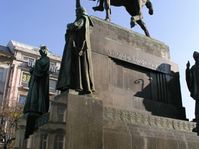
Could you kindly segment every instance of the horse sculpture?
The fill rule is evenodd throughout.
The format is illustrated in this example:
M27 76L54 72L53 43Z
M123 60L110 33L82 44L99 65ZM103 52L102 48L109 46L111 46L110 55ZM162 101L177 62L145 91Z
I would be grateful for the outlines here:
M100 2L99 5L100 6L93 7L93 10L96 11L104 11L104 6L106 11L106 16L105 20L110 21L111 17L110 16L111 12L110 5L119 7L120 6L124 6L127 11L131 16L131 23L130 21L131 28L135 26L135 24L137 24L142 28L145 33L146 36L150 37L150 35L146 27L144 22L142 20L143 16L142 18L141 8L145 5L148 9L149 14L151 15L153 14L153 10L152 3L151 4L150 0L97 0Z

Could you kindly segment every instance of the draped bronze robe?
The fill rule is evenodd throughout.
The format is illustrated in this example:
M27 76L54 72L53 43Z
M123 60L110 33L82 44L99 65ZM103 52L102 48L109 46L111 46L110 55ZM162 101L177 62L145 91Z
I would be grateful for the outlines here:
M49 69L50 61L48 57L46 56L44 57L39 58L41 59L36 60L35 66L33 68L31 76L29 83L29 89L26 102L24 108L24 113L34 113L43 114L48 112L49 104Z
M83 91L89 93L93 92L94 90L93 68L92 63L91 49L90 36L90 26L93 26L91 19L87 15L83 15L75 21L72 25L73 31L71 31L67 30L66 37L66 42L62 59L60 71L58 79L57 88L59 90L63 91L69 89L73 89L77 91Z
M25 139L29 137L29 135L33 134L33 133L36 128L36 121L40 115L41 115L48 112L49 106L49 69L50 61L48 57L46 56L42 56L40 59L36 60L35 66L33 68L30 73L31 73L31 77L29 83L29 89L26 101L24 108L24 113L27 117L26 127L25 134Z

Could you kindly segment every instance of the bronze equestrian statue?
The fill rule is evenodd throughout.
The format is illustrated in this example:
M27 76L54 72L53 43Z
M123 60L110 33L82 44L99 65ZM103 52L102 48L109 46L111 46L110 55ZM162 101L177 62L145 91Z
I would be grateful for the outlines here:
M93 10L96 11L104 11L104 6L106 11L106 16L105 20L110 21L110 16L111 12L110 5L118 7L120 6L124 6L128 13L132 16L131 19L131 27L134 27L136 23L137 24L142 28L145 33L146 36L150 37L150 35L146 27L144 22L142 20L143 17L142 16L141 10L144 5L148 8L148 11L151 16L153 13L153 7L151 2L149 1L151 0L99 0L99 6L93 7Z

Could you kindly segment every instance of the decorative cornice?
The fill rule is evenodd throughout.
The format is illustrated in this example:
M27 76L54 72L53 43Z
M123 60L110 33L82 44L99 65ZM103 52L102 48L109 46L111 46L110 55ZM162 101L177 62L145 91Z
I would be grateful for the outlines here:
M27 53L31 53L37 55L39 55L39 48L37 47L35 47L22 43L12 40L11 39L7 45L9 49L10 49L13 54L15 50L22 51ZM56 55L50 51L49 50L48 56L53 59L60 61L61 61L61 56Z
M0 61L3 62L11 62L14 58L14 53L13 55L12 51L9 51L11 50L7 47L3 46L0 45Z
M37 51L35 47L25 44L12 40L11 39L7 45L11 51L13 51L17 49L18 50L28 50Z

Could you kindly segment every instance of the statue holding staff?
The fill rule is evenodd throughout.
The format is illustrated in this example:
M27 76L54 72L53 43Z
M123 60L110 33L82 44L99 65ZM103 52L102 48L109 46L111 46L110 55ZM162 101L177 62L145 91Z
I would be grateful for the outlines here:
M94 84L93 74L92 59L91 53L90 32L90 26L93 26L92 20L90 18L87 14L85 9L79 5L81 4L77 2L76 14L76 18L75 22L68 24L65 36L66 41L62 58L61 66L57 84L57 89L63 91L68 91L69 89L73 89L79 92L79 94L90 94L95 91Z
M186 70L186 80L188 88L190 92L190 96L195 100L195 114L196 126L196 130L199 135L199 53L195 51L194 50L193 57L195 61L195 63L190 69L190 63L188 60L186 67L187 67Z

